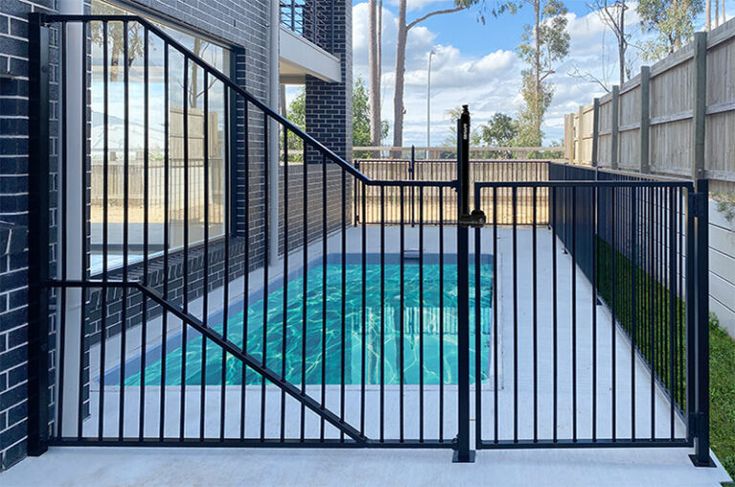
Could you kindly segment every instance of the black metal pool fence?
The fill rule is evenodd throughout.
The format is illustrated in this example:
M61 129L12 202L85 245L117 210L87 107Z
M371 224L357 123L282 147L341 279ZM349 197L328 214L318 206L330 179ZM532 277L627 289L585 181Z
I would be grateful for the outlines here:
M708 396L707 181L660 181L541 161L469 161L469 113L466 106L458 123L458 158L454 163L361 161L350 165L142 17L31 14L31 179L30 310L29 451L40 455L49 445L232 446L448 448L461 463L473 460L473 449L510 448L694 446L697 465L709 463ZM57 163L49 158L50 105L58 106L61 145ZM430 252L439 268L432 284L438 302L428 311L426 257ZM112 62L111 43L120 43L125 59L134 41L143 54L135 63ZM307 271L312 258L331 259L334 273L315 277ZM123 159L114 163L122 190L109 186L112 151ZM276 226L271 205L274 177L281 183ZM408 384L406 359L410 348L419 374ZM93 130L98 144L96 160L73 147L88 148ZM154 120L162 127L161 147L151 147ZM244 331L236 339L228 326L237 312ZM425 349L433 339L439 359L427 365ZM201 94L195 109L189 103L194 75ZM302 281L296 297L283 278L295 275ZM359 277L348 290L347 267L357 265ZM347 300L357 294L359 307L348 321ZM398 265L398 283L387 282L387 265ZM357 383L346 383L346 367L360 371ZM378 364L375 381L365 376L369 361ZM236 386L226 382L233 369L244 377ZM122 117L110 117L112 102L122 103ZM260 288L259 310L252 310L251 293ZM257 346L248 342L249 329L262 334ZM122 135L122 147L113 147L111 129ZM212 156L214 142L223 144L222 158ZM313 316L305 302L316 299L320 305ZM395 370L397 384L386 384L386 373ZM381 268L367 283L368 264ZM91 125L90 99L100 117ZM386 264L387 254L399 254L398 264ZM483 248L491 255L489 271L483 264ZM490 313L481 312L484 298L491 300ZM137 382L129 380L132 366L140 372ZM407 304L408 295L419 297L414 309ZM111 369L120 375L114 384L107 379ZM269 157L280 152L277 172ZM419 273L407 289L407 272ZM313 340L306 327L320 327ZM440 378L428 384L427 371Z

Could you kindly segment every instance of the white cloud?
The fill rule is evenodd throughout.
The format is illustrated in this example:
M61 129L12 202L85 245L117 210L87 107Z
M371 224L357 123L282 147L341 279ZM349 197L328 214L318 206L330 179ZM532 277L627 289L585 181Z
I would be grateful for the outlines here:
M424 26L417 26L409 32L406 64L404 144L423 145L426 140L427 66L428 54L433 46L431 105L432 144L440 143L449 135L452 121L448 120L447 110L468 102L476 123L482 123L496 112L515 114L522 105L519 91L523 66L513 50L493 50L478 56L466 55L459 47L449 44L435 45L436 34ZM592 75L610 86L617 82L617 47L615 37L595 11L584 15L568 14L568 28L571 38L569 56L558 67L550 79L554 83L555 95L543 125L546 141L557 141L563 137L563 114L576 111L579 104L589 104L594 96L599 96L605 92L597 83L569 75L575 69ZM393 121L393 88L397 24L396 17L387 7L383 9L382 119ZM361 3L353 7L353 57L355 75L367 80L368 3ZM635 4L630 4L626 16L626 29L636 36L640 35L639 20L635 12ZM431 3L452 3L429 0L409 0L409 8L421 8ZM634 59L634 75L638 68L637 51L631 46L629 53Z
M407 11L411 11L418 10L422 9L428 6L437 4L436 7L447 8L452 7L454 2L447 0L407 0L406 5ZM389 0L388 3L394 6L398 6L398 0Z

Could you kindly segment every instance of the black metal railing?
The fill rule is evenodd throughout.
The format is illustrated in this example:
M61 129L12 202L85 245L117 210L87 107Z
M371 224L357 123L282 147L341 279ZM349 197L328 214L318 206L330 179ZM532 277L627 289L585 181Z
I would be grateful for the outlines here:
M414 181L455 181L457 162L449 160L393 159L356 159L353 164L368 177L380 179ZM549 172L549 160L477 160L471 159L470 163L469 177L471 181L547 181ZM386 220L391 223L398 223L399 219L398 205L399 195L394 191L385 195L384 201L387 207L382 209L379 193L373 188L366 188L366 209L362 214L356 205L355 224L363 219L369 224L379 223L381 211L386 212ZM425 223L437 223L439 216L439 195L432 192L426 192L423 197ZM522 189L518 203L523 207L518 216L518 223L530 224L530 192ZM537 224L547 223L546 204L546 191L540 191L538 196L539 212ZM442 199L443 215L449 215L449 223L455 223L456 207L454 200ZM507 224L511 222L510 206L502 203L501 209L496 215L500 223ZM415 195L411 195L409 208L410 220L414 222L417 210ZM480 207L489 208L494 204L490 194L484 194ZM474 186L470 185L469 198L474 201ZM356 202L361 196L358 187L354 195Z
M370 179L142 18L123 16L35 16L41 30L58 30L63 139L59 165L59 208L63 208L58 240L61 251L58 273L49 283L59 302L57 395L52 443L84 445L155 444L413 446L454 448L457 424L454 356L459 352L450 337L457 334L454 270L429 284L428 277L457 265L434 237L433 250L426 253L422 230L406 236L405 228L352 228L353 187L412 190L417 196L433 190L449 200L454 181L397 182ZM111 63L113 30L127 60L133 34L142 54L131 62ZM418 344L432 340L432 362L450 361L445 374L430 373ZM415 284L443 304L428 306L424 297L406 290ZM79 140L78 148L96 147L75 164L72 134ZM82 52L72 72L75 36ZM439 325L423 328L429 316L438 317ZM439 409L427 406L429 396L439 401ZM274 199L274 180L284 188ZM76 120L71 100L81 105ZM404 371L404 365L415 360L414 369ZM299 156L291 157L296 138ZM408 412L416 406L420 416Z
M524 227L511 220L510 228L493 224L491 236L476 230L476 246L494 248L493 255L505 255L505 263L494 267L494 294L512 296L493 325L505 328L492 334L511 341L511 358L502 360L508 366L492 379L492 392L477 394L477 411L488 411L492 419L486 422L478 415L477 430L478 448L497 446L592 445L630 446L642 442L651 445L686 444L692 440L688 423L695 414L686 394L695 394L695 361L686 355L686 341L694 331L686 318L684 298L694 292L679 261L693 256L680 253L677 241L684 239L686 221L677 203L693 197L693 184L686 182L611 180L556 180L552 169L549 182L476 182L476 205L485 191L497 201L510 201L512 215L519 215L518 194L522 188L530 191L534 202L542 189L548 192L549 235L536 224ZM626 197L633 208L667 200L668 207L657 206L653 218L644 220L620 207ZM706 326L696 326L700 341L707 332ZM538 205L532 204L532 219L536 219ZM497 341L490 348L497 351Z
M329 24L328 19L325 14L323 6L321 8L318 2L314 0L281 0L280 5L280 23L291 31L324 48L328 47L329 36L333 26Z
M636 446L695 446L698 463L708 462L707 301L706 182L658 181L634 180L549 163L469 164L469 110L459 119L456 176L426 179L412 177L373 179L339 157L145 20L123 16L34 16L33 94L40 100L30 118L33 140L49 142L49 104L58 102L61 128L57 178L52 178L49 152L33 152L32 165L50 170L31 172L34 215L59 214L56 235L43 217L31 225L34 286L52 302L39 299L31 322L34 377L49 375L49 352L41 344L51 334L54 346L53 399L41 380L30 381L36 394L28 407L53 412L51 438L41 427L30 432L40 453L44 445L298 446L450 448L459 462L472 461L471 416L475 417L474 448ZM54 65L45 55L50 28L58 30L58 100L45 88ZM141 57L129 59L132 23L139 26ZM127 63L111 62L113 24ZM115 166L122 189L108 183ZM122 155L122 170L110 160L113 153ZM56 321L50 334L47 316Z

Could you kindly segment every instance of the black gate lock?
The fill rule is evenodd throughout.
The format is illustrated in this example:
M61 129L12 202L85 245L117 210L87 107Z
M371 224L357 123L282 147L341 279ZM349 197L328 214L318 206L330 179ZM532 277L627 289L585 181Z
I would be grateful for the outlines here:
M482 210L475 209L468 215L463 215L459 217L458 225L463 226L475 228L481 228L485 225L487 220L486 216Z

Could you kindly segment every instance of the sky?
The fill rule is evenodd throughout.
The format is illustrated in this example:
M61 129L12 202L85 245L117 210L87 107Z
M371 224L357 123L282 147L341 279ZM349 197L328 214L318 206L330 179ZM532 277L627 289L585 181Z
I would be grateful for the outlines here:
M518 58L516 50L521 40L524 25L532 22L533 10L525 6L515 15L506 14L497 18L487 14L485 23L478 21L480 10L476 7L465 11L433 17L409 31L406 67L404 145L425 145L427 136L427 64L429 53L433 47L431 78L431 144L439 145L450 136L451 121L447 111L463 104L469 104L475 125L486 122L495 112L502 112L515 116L521 106L520 87L523 64ZM576 71L591 73L611 86L617 79L617 47L615 37L595 11L590 11L585 0L567 0L568 13L568 29L571 39L569 54L549 79L555 86L555 95L543 123L544 139L546 145L560 141L563 137L563 116L606 92L597 84L569 74ZM383 0L382 119L388 121L392 129L397 0ZM353 75L367 81L368 19L367 0L353 2ZM454 3L450 0L408 0L408 21L432 10L449 7ZM626 18L627 29L636 37L642 36L639 21L635 13L635 3L631 3ZM634 61L634 75L642 63L635 48L629 48ZM735 12L735 0L727 0L727 19ZM705 23L702 15L697 22L699 28ZM494 0L486 0L485 4L492 5ZM386 144L393 140L390 133Z

